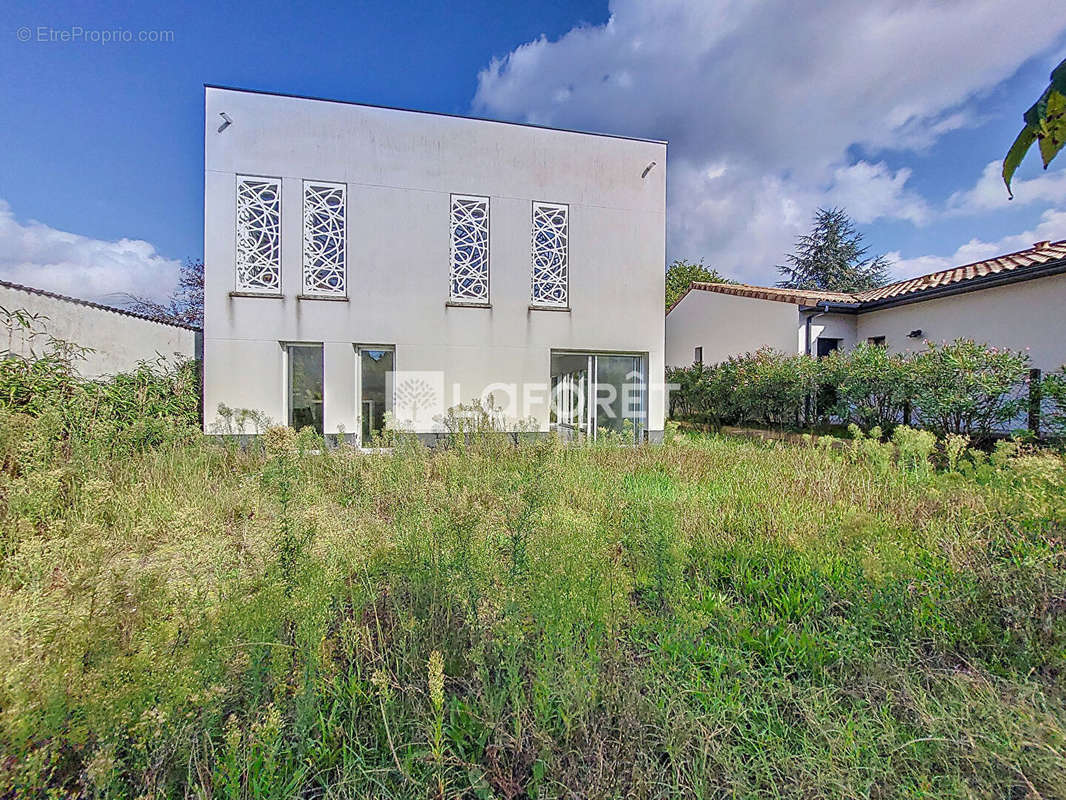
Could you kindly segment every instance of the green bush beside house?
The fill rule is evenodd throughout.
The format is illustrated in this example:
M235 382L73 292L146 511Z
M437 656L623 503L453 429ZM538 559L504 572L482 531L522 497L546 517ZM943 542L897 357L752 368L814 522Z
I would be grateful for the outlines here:
M864 343L848 351L837 351L822 359L804 355L782 354L765 349L734 357L718 364L667 369L667 381L679 388L671 394L671 415L676 419L704 420L713 424L759 425L780 428L822 427L855 423L866 431L878 426L888 434L894 426L905 423L930 430L939 437L962 434L981 444L1026 425L1030 401L1029 385L1030 369L1028 354L960 339L950 343L928 342L922 351L902 354L890 352L883 347ZM1061 370L1044 378L1041 386L1042 432L1053 438L1066 434L1066 378Z

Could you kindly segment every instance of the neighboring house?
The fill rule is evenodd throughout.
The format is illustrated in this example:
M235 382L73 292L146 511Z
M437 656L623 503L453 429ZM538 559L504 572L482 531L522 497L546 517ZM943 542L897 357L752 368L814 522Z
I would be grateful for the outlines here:
M694 283L666 313L667 364L684 367L696 361L710 364L763 347L822 356L835 349L851 347L860 342L882 344L897 352L924 349L924 341L950 341L960 337L1017 350L1029 349L1033 366L1048 371L1066 363L1066 241L1041 242L1021 251L852 294L713 283Z
M0 343L0 349L27 356L33 351L39 354L43 351L48 336L90 349L84 358L76 362L77 371L84 377L94 378L135 369L139 361L151 361L160 357L189 359L201 357L202 338L198 328L175 324L144 315L5 281L0 281L0 307L10 313L20 310L38 318L30 324L34 330L42 330L47 336L31 336L29 331L16 324L2 333L8 339Z
M442 430L440 415L448 408L489 394L512 420L531 418L535 431L623 429L627 418L641 437L658 438L663 430L665 205L666 143L333 101L207 86L205 90L205 431L220 430L217 408L254 409L277 421L369 443L390 412L397 424L430 438ZM564 406L549 407L551 390Z

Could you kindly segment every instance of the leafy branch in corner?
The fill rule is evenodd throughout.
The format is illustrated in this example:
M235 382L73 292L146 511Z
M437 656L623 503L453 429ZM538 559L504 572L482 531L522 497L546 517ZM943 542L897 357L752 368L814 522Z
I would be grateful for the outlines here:
M1003 162L1002 175L1009 194L1012 198L1011 183L1014 174L1033 143L1037 141L1045 170L1066 143L1066 59L1051 72L1049 85L1036 102L1023 115L1025 125L1010 148Z

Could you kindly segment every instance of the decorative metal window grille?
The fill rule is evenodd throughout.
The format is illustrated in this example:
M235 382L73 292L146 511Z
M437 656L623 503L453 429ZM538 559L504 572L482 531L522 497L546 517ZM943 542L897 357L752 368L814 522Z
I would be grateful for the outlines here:
M344 295L346 290L346 188L344 184L304 182L303 293L308 294L331 295Z
M236 286L239 291L274 293L280 292L281 253L280 246L281 220L281 183L279 179L239 177L237 183L236 224Z
M450 299L461 302L489 302L489 199L485 197L452 195L450 216L451 238L450 285Z
M565 307L568 303L568 205L533 202L532 223L532 284L531 299L534 304Z

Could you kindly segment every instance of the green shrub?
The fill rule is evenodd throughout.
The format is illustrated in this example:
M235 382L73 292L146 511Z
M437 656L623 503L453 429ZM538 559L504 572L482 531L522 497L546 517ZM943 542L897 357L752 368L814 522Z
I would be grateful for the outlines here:
M780 427L819 423L852 422L865 429L877 427L888 431L902 420L907 403L912 404L913 422L942 436L953 434L967 436L986 447L995 433L1002 433L1019 421L1027 405L1028 355L961 339L949 344L928 343L927 351L894 355L882 347L862 344L847 352L838 351L823 359L776 353L767 349L731 358L716 365L700 365L668 371L669 380L680 388L671 397L672 414L689 418ZM1054 374L1045 381L1045 405L1050 408L1048 429L1060 430L1066 418L1066 378Z
M154 360L141 362L132 370L96 380L80 377L76 367L90 351L49 335L45 318L0 308L0 325L5 326L11 340L20 339L25 346L0 351L0 412L26 415L37 420L36 432L49 431L38 438L38 455L53 456L57 447L97 457L146 449L168 441L183 441L199 436L200 367L197 361L177 361L161 356Z
M667 371L667 381L679 387L671 396L671 412L674 416L708 420L718 428L723 424L751 423L777 427L796 426L802 421L807 400L815 390L819 377L817 361L807 356L787 356L764 348L755 352L733 357L717 365L693 365L687 368L672 368Z
M912 372L909 361L902 355L890 353L886 347L862 343L850 351L836 350L820 363L824 381L836 387L836 404L832 411L840 420L854 422L867 430L876 426L885 430L902 421L905 404L912 398Z
M877 472L885 475L891 468L894 449L891 444L881 442L882 432L881 428L876 426L870 430L868 437L857 424L852 423L847 427L852 440L847 451L853 461L865 461L873 465Z
M729 373L734 382L734 403L741 421L759 422L775 427L799 424L802 418L804 403L815 388L817 377L817 361L807 356L784 356L764 348L751 354L728 361L733 368Z
M921 424L939 435L954 434L967 435L978 441L987 442L993 433L1005 429L1018 419L1026 407L1028 399L1022 390L1028 375L1029 363L1027 354L976 343L969 339L958 339L948 345L929 342L926 350L916 353L912 358L915 414Z
M949 434L945 437L944 444L944 453L946 465L948 471L956 471L963 455L969 447L970 441L969 436L954 434Z
M1041 387L1043 416L1042 427L1048 435L1062 444L1066 444L1066 364L1057 370L1044 376Z

